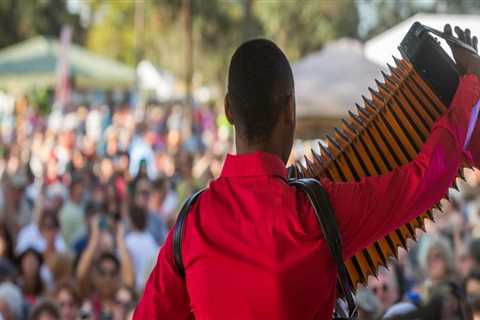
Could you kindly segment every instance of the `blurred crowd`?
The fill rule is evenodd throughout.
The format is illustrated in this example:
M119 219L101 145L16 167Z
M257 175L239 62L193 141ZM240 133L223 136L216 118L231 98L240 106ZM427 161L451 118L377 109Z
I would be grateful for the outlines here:
M24 98L8 104L0 104L0 319L65 319L128 319L134 308L164 240L184 200L219 174L225 154L231 150L232 132L224 116L211 105L198 105L190 111L178 104L146 107L142 109L125 106L81 106L70 112L52 112L44 116ZM470 170L466 172L467 182L459 182L459 190L450 192L450 202L445 202L434 213L436 223L426 222L427 235L419 230L416 242L408 241L409 252L400 249L397 259L368 280L368 285L356 291L361 319L461 319L461 313L470 313L480 320L480 172ZM296 142L295 153L301 155L308 144Z
M231 129L211 105L201 105L189 110L177 104L166 106L149 106L143 109L120 106L112 107L104 106L77 107L75 111L63 113L54 111L48 115L42 115L23 98L12 104L0 106L0 319L64 319L128 319L156 260L159 249L176 218L176 214L184 199L219 174L224 156L231 146Z
M417 242L410 240L407 244L408 252L401 248L398 253L398 259L389 263L388 268L381 268L376 276L369 277L367 287L360 288L357 293L361 319L457 319L480 319L480 171L465 169L466 181L458 180L458 190L451 189L448 194L450 201L442 200L441 204L433 213L435 223L426 220L425 233L417 229Z

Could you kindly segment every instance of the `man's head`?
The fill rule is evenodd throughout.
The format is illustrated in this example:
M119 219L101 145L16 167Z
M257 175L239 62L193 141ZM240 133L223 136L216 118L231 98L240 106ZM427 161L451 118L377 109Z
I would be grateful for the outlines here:
M228 77L228 91L225 101L225 109L228 120L236 127L236 133L237 151L247 152L261 150L276 153L285 161L287 160L292 146L295 126L295 106L293 74L289 63L285 55L273 42L263 39L255 39L244 43L234 53L231 60Z

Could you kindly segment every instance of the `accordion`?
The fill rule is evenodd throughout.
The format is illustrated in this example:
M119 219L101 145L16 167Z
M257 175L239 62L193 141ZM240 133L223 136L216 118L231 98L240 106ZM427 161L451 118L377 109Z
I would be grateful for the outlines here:
M312 159L305 158L305 164L297 163L290 168L290 176L300 178L306 177L325 178L335 181L354 181L366 176L381 175L413 160L431 131L434 122L444 114L454 96L459 80L459 73L454 62L430 33L435 33L440 36L446 36L417 22L410 29L400 44L399 49L403 59L395 59L395 66L389 66L389 74L382 72L383 81L376 80L376 89L369 88L371 97L362 96L362 105L356 104L357 113L350 112L340 128L336 128L332 135L327 135L328 148L320 144L321 155L312 150ZM434 220L431 209L360 251L345 262L351 287L356 288L358 284L365 284L369 275L375 274L380 266L386 266L389 257L397 257L399 247L407 248L407 239L415 239L417 228L424 230L425 219Z

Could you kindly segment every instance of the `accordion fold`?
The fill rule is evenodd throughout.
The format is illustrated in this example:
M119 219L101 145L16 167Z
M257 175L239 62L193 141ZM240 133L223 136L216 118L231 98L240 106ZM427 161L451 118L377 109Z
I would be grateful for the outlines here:
M369 88L370 97L362 96L362 105L356 104L356 112L349 112L348 116L342 120L342 125L334 130L332 134L326 137L328 148L319 143L321 154L312 151L311 159L305 157L305 164L297 163L291 169L294 175L301 177L327 178L334 181L359 181L362 177L381 175L407 163L415 158L432 129L433 124L445 113L458 85L458 73L453 62L434 39L426 32L422 32L422 25L415 23L400 45L403 60L395 59L395 66L388 65L389 74L382 72L383 77L382 81L375 80L377 89ZM409 222L355 254L352 258L346 261L350 281L353 288L366 282L369 275L375 275L379 267L386 265L390 257L397 257L399 247L407 248L407 239L416 240L416 229L425 230L425 219L433 220L432 210L428 210Z

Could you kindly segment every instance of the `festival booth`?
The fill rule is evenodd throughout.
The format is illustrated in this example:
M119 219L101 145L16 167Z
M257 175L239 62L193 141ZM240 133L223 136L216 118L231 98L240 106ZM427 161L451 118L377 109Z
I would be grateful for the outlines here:
M117 90L127 90L133 86L135 79L135 70L126 65L105 57L100 56L74 44L69 44L67 53L62 58L60 43L55 39L39 36L0 50L0 89L11 92L21 92L38 85L50 87L55 87L57 79L57 61L61 58L68 60L69 72L69 77L73 80L75 89L86 90L90 89Z
M480 35L480 15L439 14L431 14L419 13L405 20L391 28L367 41L364 46L365 57L371 61L378 64L383 65L387 63L393 64L392 55L401 56L397 48L399 44L414 22L418 21L423 24L439 30L443 30L445 23L449 23L452 27L457 26L470 29L472 35ZM451 52L445 41L440 40L439 44L447 53Z
M368 93L367 86L373 86L372 79L379 78L382 67L368 60L364 57L362 44L358 41L351 39L342 39L327 45L320 51L308 55L294 64L293 69L295 82L297 113L297 126L296 133L298 139L311 139L322 137L340 123L341 118L345 116L348 111L355 108L354 103L359 101L360 95Z

